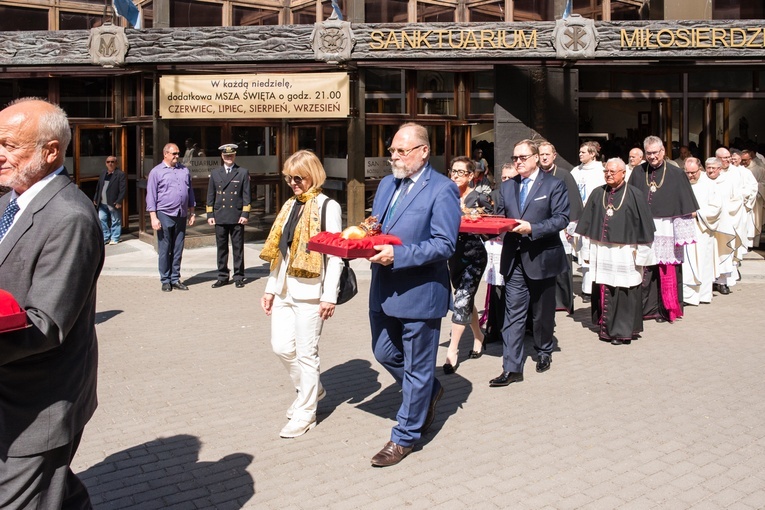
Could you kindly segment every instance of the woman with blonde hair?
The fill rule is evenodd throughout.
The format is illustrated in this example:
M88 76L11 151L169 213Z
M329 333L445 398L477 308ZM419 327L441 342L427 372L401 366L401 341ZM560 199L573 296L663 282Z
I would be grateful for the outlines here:
M261 305L266 314L271 316L271 337L272 349L285 365L298 395L286 413L289 421L280 432L282 438L298 437L315 426L318 401L327 395L320 381L320 364L318 348L323 322L333 316L334 312L342 263L340 258L306 250L306 246L309 239L320 231L323 214L326 231L341 232L341 209L338 203L323 194L321 186L327 177L320 160L310 151L300 150L285 160L282 173L295 195L286 201L275 220L260 256L270 263L270 271Z

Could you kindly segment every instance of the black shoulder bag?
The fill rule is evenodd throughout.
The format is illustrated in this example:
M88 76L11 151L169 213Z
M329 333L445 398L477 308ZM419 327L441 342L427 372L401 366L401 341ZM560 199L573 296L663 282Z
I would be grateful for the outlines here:
M339 281L337 298L336 303L338 305L346 303L358 293L358 288L356 276L349 264L349 259L343 259L343 266ZM322 206L320 223L321 231L326 231L326 221L325 217L327 205L331 199L326 198ZM324 264L326 268L326 255L324 255Z

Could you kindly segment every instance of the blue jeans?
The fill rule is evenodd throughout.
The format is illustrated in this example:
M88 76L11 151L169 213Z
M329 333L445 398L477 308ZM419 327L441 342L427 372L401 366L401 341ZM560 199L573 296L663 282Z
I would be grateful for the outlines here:
M120 209L109 206L105 203L101 203L98 208L98 212L105 243L110 241L119 242L121 234L121 218L122 214Z
M157 212L157 216L161 224L162 228L156 231L158 243L158 250L159 254L158 267L161 279L161 283L176 283L180 281L180 272L181 262L185 239L185 235L187 216L171 216L161 212Z

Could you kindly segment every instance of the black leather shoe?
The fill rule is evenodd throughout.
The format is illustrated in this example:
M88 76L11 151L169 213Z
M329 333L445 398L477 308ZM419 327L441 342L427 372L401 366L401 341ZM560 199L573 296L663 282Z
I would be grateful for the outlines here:
M624 342L620 339L618 339L614 338L616 339L611 339L611 344L614 345L623 345Z
M540 373L544 372L550 369L551 363L551 356L544 356L540 355L537 362L536 367L536 372Z
M443 385L441 386L431 401L428 410L424 424L422 428L422 434L426 433L431 426L434 420L436 411L436 407L438 402L442 397L444 393Z
M238 288L244 288L245 286L245 284L243 280L237 280L235 283L235 287Z
M219 288L223 286L228 285L230 282L230 280L217 280L216 282L212 284L212 288Z
M723 295L727 295L731 293L731 291L728 285L726 284L722 284L720 285L719 286L719 293Z
M591 301L591 294L589 294L583 293L581 297L582 297L583 304L584 303L590 303Z
M164 292L170 292L172 291L172 287L170 283L163 283L161 289Z
M489 382L490 387L503 387L508 385L514 382L519 382L523 381L523 373L503 372L501 375L493 379Z
M187 286L179 281L172 284L172 288L179 290L189 290Z
M405 447L395 443L393 441L389 441L380 452L377 453L371 460L372 466L379 467L385 467L395 465L405 458L413 449L413 447Z

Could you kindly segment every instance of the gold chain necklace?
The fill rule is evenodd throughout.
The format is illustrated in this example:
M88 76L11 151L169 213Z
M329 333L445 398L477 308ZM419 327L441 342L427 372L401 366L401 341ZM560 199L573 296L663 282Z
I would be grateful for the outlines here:
M649 188L650 192L655 193L663 184L664 180L666 176L666 160L662 165L663 172L661 181L658 185L653 179L649 184L648 177L649 172L646 172L646 184Z
M622 206L626 195L626 190L627 184L625 181L624 186L624 192L621 198L619 205L615 208L613 204L606 204L606 193L604 189L603 200L602 198L604 210L606 208L606 215L611 218L617 210L618 211Z

